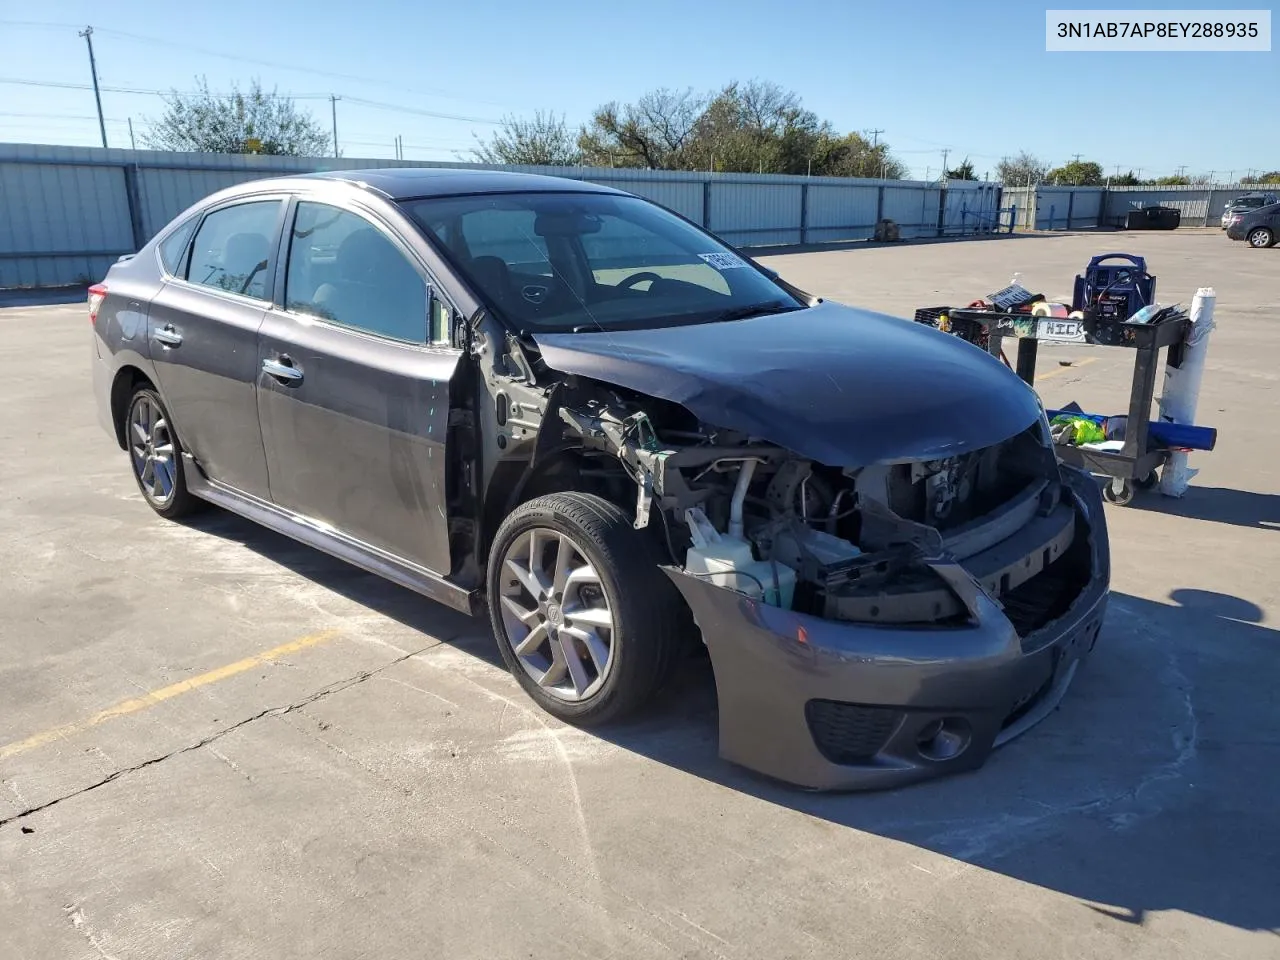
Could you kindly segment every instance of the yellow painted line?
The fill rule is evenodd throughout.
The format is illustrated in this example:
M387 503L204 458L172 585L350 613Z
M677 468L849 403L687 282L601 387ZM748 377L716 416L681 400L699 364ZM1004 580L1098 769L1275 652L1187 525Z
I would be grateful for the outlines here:
M328 640L338 633L335 629L305 636L255 655L149 692L139 697L124 701L81 720L43 731L0 747L0 760L25 752L84 731L107 721L135 713L191 691L217 682L293 653L312 647Z
M1088 357L1075 361L1069 366L1061 366L1044 373L1037 373L1035 379L1037 383L1044 380L1095 362L1099 358L1095 357Z

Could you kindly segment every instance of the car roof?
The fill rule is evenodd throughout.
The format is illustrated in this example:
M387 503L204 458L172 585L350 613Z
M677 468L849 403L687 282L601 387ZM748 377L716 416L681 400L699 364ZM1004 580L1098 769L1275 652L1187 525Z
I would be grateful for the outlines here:
M392 199L399 200L413 198L493 193L540 192L622 193L611 188L568 178L504 171L435 167L415 167L411 168L379 168L359 170L334 170L302 175L299 179L321 179L343 182L375 190Z

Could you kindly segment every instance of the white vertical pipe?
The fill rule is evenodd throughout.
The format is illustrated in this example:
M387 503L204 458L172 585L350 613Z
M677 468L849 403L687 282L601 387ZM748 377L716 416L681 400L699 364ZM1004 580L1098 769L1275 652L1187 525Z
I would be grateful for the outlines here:
M1210 335L1215 326L1214 315L1217 294L1213 288L1199 288L1194 296L1190 317L1191 323L1183 350L1181 366L1176 368L1166 366L1163 390L1159 400L1160 418L1166 422L1194 425ZM1182 498L1198 470L1189 467L1187 452L1173 452L1161 471L1160 490L1163 495Z

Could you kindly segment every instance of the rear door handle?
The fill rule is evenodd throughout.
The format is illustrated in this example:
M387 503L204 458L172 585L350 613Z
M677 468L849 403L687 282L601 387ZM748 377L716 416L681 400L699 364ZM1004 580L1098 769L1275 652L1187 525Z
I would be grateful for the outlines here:
M282 356L276 360L264 359L262 363L262 370L269 375L283 382L292 383L302 382L303 376L302 371L293 365L288 357Z
M157 342L167 347L175 347L180 346L183 341L182 335L178 333L173 324L166 324L163 328L156 330L153 335L153 339Z

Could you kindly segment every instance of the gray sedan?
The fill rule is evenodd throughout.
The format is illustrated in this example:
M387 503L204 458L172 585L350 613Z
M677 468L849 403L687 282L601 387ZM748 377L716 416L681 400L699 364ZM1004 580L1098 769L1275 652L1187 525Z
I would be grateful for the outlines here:
M611 723L648 702L700 637L713 661L719 698L721 754L746 767L810 788L877 788L971 768L1052 710L1098 638L1108 592L1108 542L1097 484L1056 461L1045 415L1033 391L982 350L920 325L827 302L799 290L686 220L648 201L586 182L512 174L422 169L342 172L246 183L197 203L89 290L93 375L103 424L123 450L146 503L170 519L212 502L465 612L486 612L507 666L532 699L561 720L582 725Z

